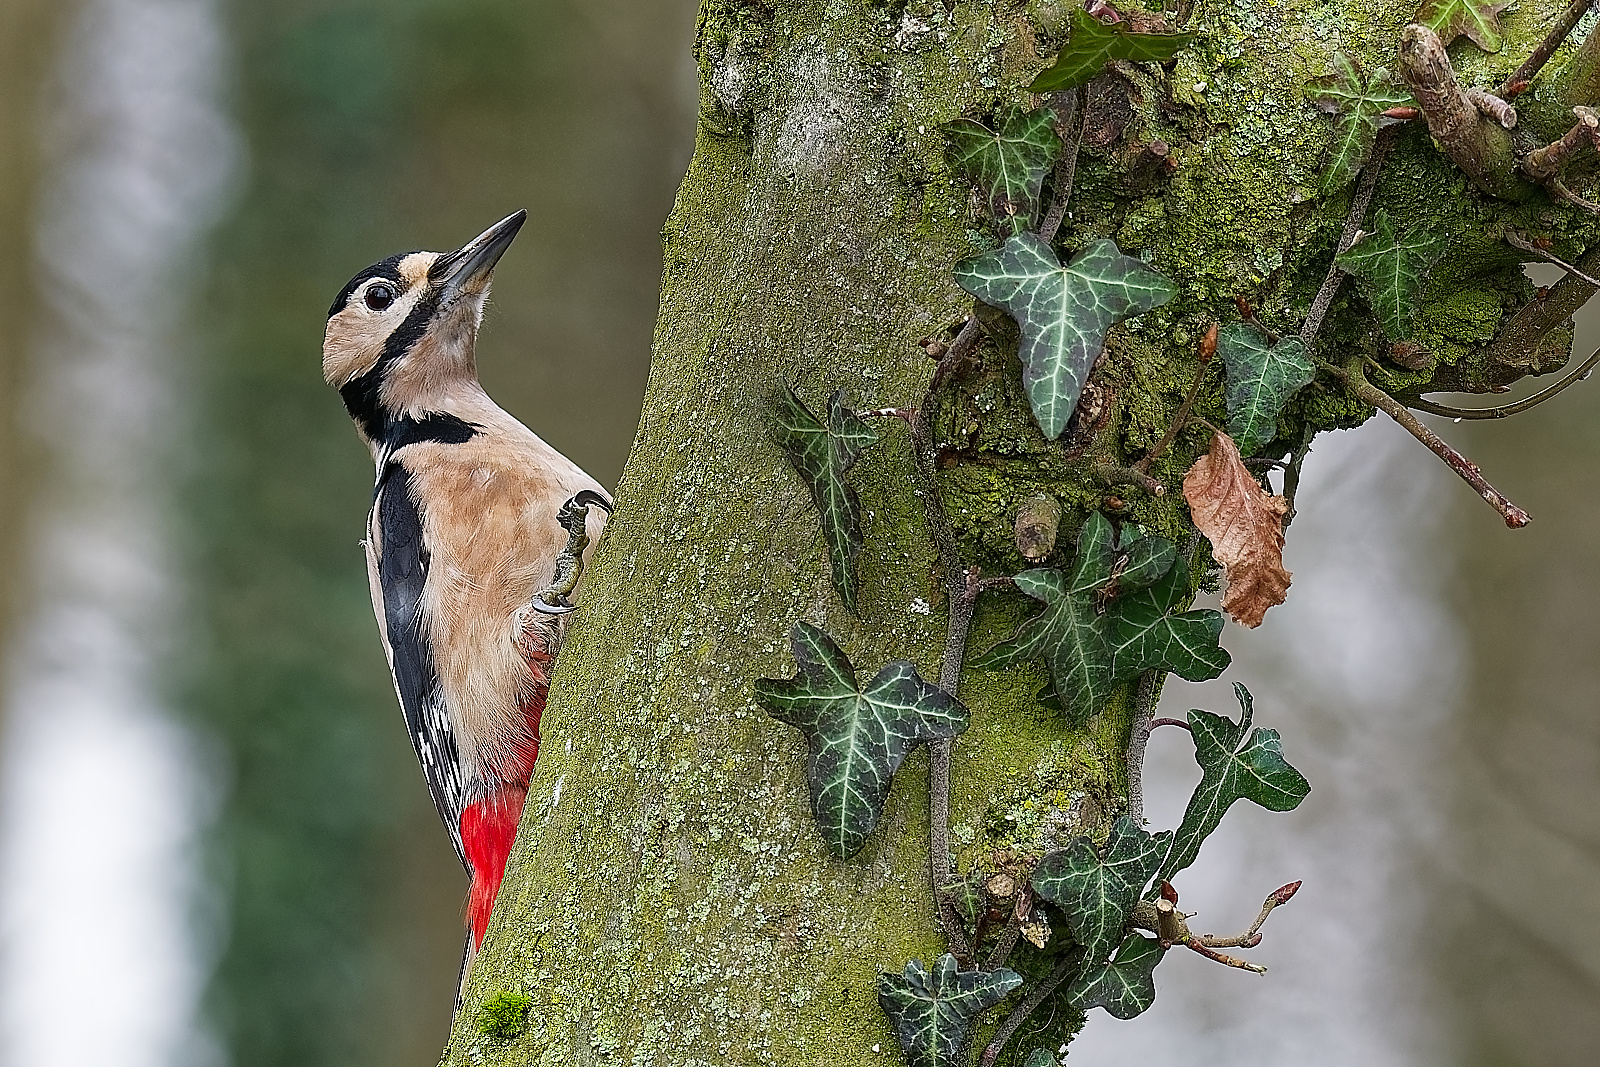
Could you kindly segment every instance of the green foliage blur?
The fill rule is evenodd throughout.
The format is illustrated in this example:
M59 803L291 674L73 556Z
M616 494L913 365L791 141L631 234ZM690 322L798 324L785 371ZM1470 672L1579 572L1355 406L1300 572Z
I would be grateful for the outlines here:
M189 502L199 641L184 704L224 744L229 790L211 860L227 895L226 940L210 1002L237 1067L435 1063L446 1032L461 944L463 877L421 784L376 637L359 543L371 494L371 463L319 368L325 307L357 269L399 250L453 248L520 206L532 217L499 269L479 355L485 386L504 406L607 483L615 483L632 436L647 366L660 266L657 234L692 144L695 93L691 62L692 4L627 0L286 0L226 7L237 61L233 110L249 146L247 181L211 245L210 282L199 309L205 341L196 403L202 423Z

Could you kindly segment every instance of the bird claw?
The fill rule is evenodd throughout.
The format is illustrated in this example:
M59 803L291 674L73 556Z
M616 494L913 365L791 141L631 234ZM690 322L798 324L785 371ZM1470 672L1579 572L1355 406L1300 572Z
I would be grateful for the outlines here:
M547 588L534 596L529 605L532 610L546 615L557 616L569 614L577 610L577 606ZM555 603L548 603L545 598L552 597Z
M546 615L557 616L571 613L578 608L568 599L583 573L583 554L589 543L587 528L588 511L591 506L598 506L610 514L613 506L602 495L591 490L583 490L567 501L558 512L558 522L567 530L569 537L568 544L556 561L555 573L550 585L534 594L529 605L533 610Z

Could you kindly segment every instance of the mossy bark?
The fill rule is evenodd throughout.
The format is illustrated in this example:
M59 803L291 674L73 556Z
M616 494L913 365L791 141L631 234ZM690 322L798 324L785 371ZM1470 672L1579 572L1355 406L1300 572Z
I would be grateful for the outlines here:
M1065 8L1051 3L828 0L706 0L698 34L703 109L696 154L664 232L666 270L651 380L638 437L556 677L522 834L445 1060L450 1064L858 1064L896 1044L875 1000L876 974L942 952L929 891L926 758L918 753L898 775L881 827L853 861L829 859L807 813L801 738L753 706L751 680L793 673L785 636L795 618L823 625L865 671L905 657L935 678L944 637L943 582L915 492L906 434L891 427L855 470L867 517L859 617L843 611L832 591L810 502L765 429L768 396L785 380L815 404L837 387L868 406L919 404L932 368L918 344L972 308L950 278L954 262L997 241L944 161L939 124L1013 102L1059 41ZM1044 442L1027 413L1007 332L999 327L936 408L942 491L966 556L996 574L1022 567L1012 534L1015 507L1042 492L1064 504L1057 563L1089 510L1106 509L1178 537L1191 530L1177 486L1210 434L1191 428L1151 470L1169 489L1162 497L1099 479L1095 467L1135 460L1161 436L1194 376L1196 341L1244 296L1275 329L1297 328L1329 264L1351 191L1318 196L1318 172L1332 129L1299 93L1341 47L1370 67L1392 66L1408 4L1292 2L1195 7L1190 22L1202 35L1171 69L1120 67L1094 84L1064 249L1107 235L1179 282L1180 299L1114 332L1079 414L1061 442ZM1596 241L1593 224L1540 194L1513 206L1475 192L1418 127L1400 134L1375 200L1395 217L1445 233L1453 252L1433 273L1408 368L1395 364L1366 307L1348 286L1324 331L1325 351L1377 359L1376 383L1408 396L1445 384L1484 391L1510 372L1484 355L1502 323L1535 295L1501 234L1507 225L1546 236L1572 260ZM1004 865L1081 831L1097 833L1126 803L1127 694L1079 731L1036 703L1042 670L965 676L974 725L955 747L952 828L959 869ZM1356 425L1372 412L1326 377L1292 403L1267 454L1282 455L1315 430ZM1541 2L1505 16L1507 46L1500 56L1462 55L1457 67L1485 82L1510 70L1530 48L1552 6ZM525 1027L480 1026L480 1004L504 992L532 997ZM1016 620L1020 606L998 598L980 611L973 645L986 648ZM1518 353L1545 353L1510 376L1552 370L1567 347L1558 321ZM1195 410L1216 424L1226 417L1215 367Z

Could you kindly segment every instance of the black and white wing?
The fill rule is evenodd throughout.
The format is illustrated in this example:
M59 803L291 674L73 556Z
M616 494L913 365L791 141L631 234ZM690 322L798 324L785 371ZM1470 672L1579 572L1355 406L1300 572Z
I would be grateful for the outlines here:
M376 487L368 540L369 565L374 583L374 604L407 729L436 808L449 833L459 859L466 865L459 823L465 794L458 752L421 615L421 600L431 557L424 542L421 514L410 490L410 474L401 463L391 458L385 465Z

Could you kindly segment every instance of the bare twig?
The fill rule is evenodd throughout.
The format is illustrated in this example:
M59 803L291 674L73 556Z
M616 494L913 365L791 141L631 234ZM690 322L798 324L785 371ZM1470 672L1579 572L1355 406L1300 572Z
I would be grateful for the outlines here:
M1413 22L1402 33L1400 49L1400 73L1416 99L1435 142L1479 189L1493 196L1518 201L1527 199L1535 189L1519 175L1511 138L1506 129L1485 117L1458 81L1442 40L1433 29Z
M1503 128L1508 130L1517 127L1517 113L1514 107L1498 96L1479 89L1473 88L1466 91L1467 99L1482 113L1495 120Z
M1458 419L1485 420L1504 418L1526 411L1548 400L1576 382L1584 379L1600 359L1599 348L1574 370L1549 387L1520 401L1505 405L1483 409L1470 409L1443 405L1420 399L1411 402L1406 406L1432 414Z
M1279 334L1260 320L1257 316L1255 307L1244 296L1235 296L1236 308L1242 321L1260 331L1266 338L1269 344L1275 346L1281 338Z
M1133 465L1133 471L1147 472L1151 464L1165 452L1189 421L1190 412L1207 375L1210 362L1216 351L1218 327L1213 321L1201 341L1197 353L1198 365L1195 378L1190 390L1169 424L1165 434L1147 454Z
M1137 485L1152 495L1159 497L1165 495L1166 490L1160 481L1149 475L1136 464L1134 467L1125 467L1109 462L1098 462L1093 465L1092 472L1104 485Z
M1546 181L1546 187L1559 199L1568 204L1590 213L1600 215L1600 204L1585 198L1575 192L1559 177L1553 176Z
M1346 215L1342 232L1326 275L1313 301L1299 335L1301 342L1310 348L1319 332L1345 274L1337 258L1351 247L1361 232L1361 226L1375 191L1384 160L1393 142L1395 126L1379 131L1372 152L1363 168L1359 182Z
M1538 256L1548 262L1560 267L1568 273L1600 290L1600 282L1576 266L1533 243L1515 231L1509 230L1503 235L1506 242L1519 249Z
M1284 475L1283 482L1283 495L1287 506L1283 521L1283 528L1287 529L1296 514L1295 503L1304 461L1310 450L1311 442L1315 432L1308 425L1304 431L1301 444L1294 453Z
M930 396L941 388L966 359L968 355L981 339L982 331L976 312L968 315L956 337L943 350L928 389Z
M1143 825L1142 769L1148 739L1153 727L1152 716L1159 692L1162 678L1161 672L1150 670L1140 674L1133 696L1133 716L1126 756L1127 792L1127 815L1138 827Z
M1248 962L1219 952L1203 944L1197 939L1192 938L1182 943L1186 947L1205 957L1223 965L1253 972L1259 974L1264 974L1268 971L1265 966Z
M1052 202L1038 230L1039 236L1047 243L1053 242L1064 219L1074 184L1076 167L1083 125L1087 117L1085 87L1079 87L1070 94L1066 102L1058 111L1058 128L1062 133L1063 151L1055 166L1052 183Z
M1168 726L1178 727L1187 731L1192 729L1185 720L1164 717L1152 719L1150 725L1152 730L1159 727Z
M1242 934L1231 937L1220 937L1208 934L1191 938L1207 948L1253 948L1260 944L1261 938L1260 931L1268 917L1275 908L1288 902L1296 893L1303 883L1297 880L1279 888L1267 896L1257 917L1250 927Z
M1345 367L1324 363L1320 365L1346 382L1359 399L1384 411L1438 456L1502 516L1507 526L1514 529L1526 526L1531 520L1528 515L1487 482L1479 468L1423 424L1401 403L1366 380L1359 359L1353 359Z
M981 1056L980 1067L992 1067L1012 1036L1045 999L1071 974L1078 969L1081 952L1072 952L1054 967L1044 980L1016 1007L1001 1025Z
M1220 964L1263 974L1267 968L1219 953L1218 948L1253 948L1261 943L1261 928L1273 910L1290 900L1302 885L1297 881L1281 887L1269 894L1255 920L1248 929L1239 935L1224 937L1209 934L1195 935L1189 928L1186 915L1176 909L1176 893L1164 883L1161 897L1153 901L1141 901L1135 905L1130 921L1136 926L1155 933L1164 946L1181 945Z
M1501 98L1510 99L1524 92L1535 75L1539 72L1593 4L1595 0L1574 0L1525 62L1518 67L1494 92Z
M1521 162L1522 170L1535 180L1544 181L1557 175L1570 164L1586 156L1595 154L1600 148L1600 116L1593 108L1577 106L1572 109L1576 122L1561 138L1528 154Z

